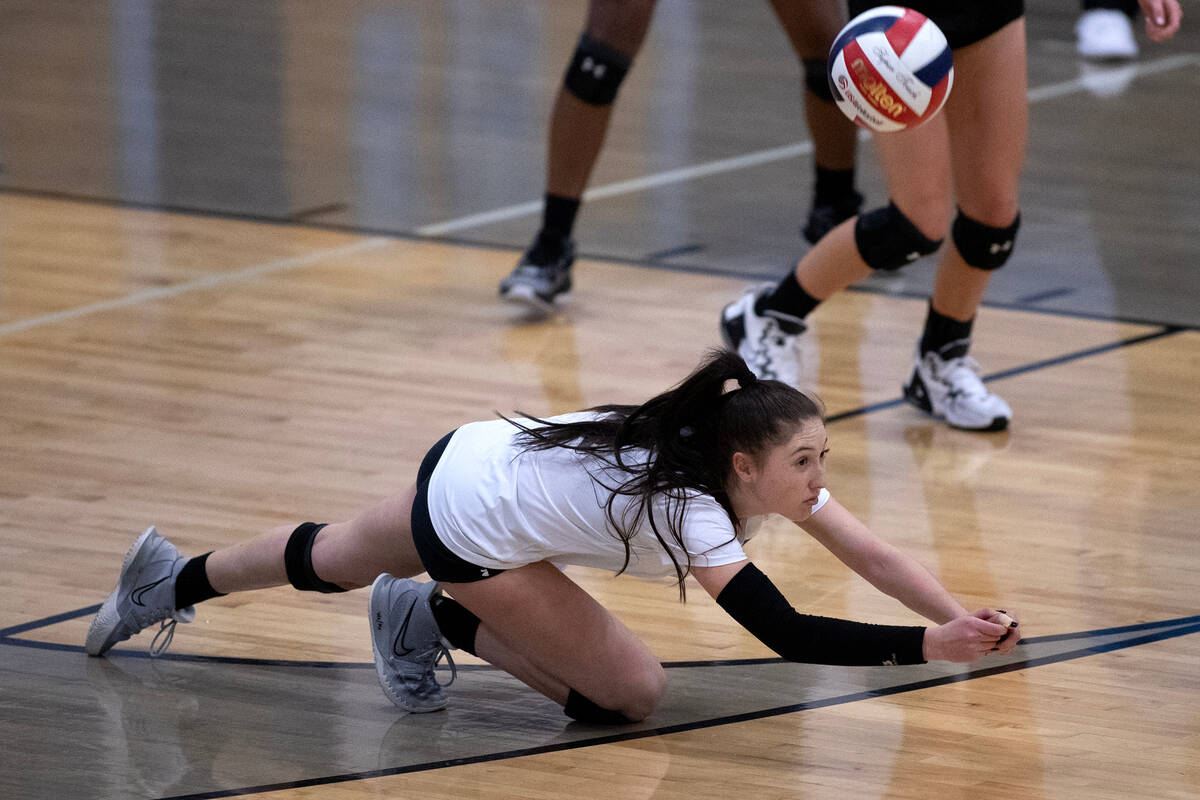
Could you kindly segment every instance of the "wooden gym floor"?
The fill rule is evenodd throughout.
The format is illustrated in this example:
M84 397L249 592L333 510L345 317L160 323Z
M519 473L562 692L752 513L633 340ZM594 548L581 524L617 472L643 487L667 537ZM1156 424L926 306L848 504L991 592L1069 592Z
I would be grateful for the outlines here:
M1200 796L1200 541L1200 351L1196 227L1200 214L1200 35L1192 18L1176 41L1124 66L1082 65L1073 54L1073 9L1031 2L1029 21L1031 133L1020 247L990 288L973 347L990 382L1016 409L1011 432L978 436L941 427L899 401L932 272L929 263L837 296L816 314L813 381L830 410L831 490L876 530L922 559L969 605L1003 605L1025 620L1026 641L1012 656L968 666L844 669L781 664L694 586L683 607L669 587L579 569L570 573L639 633L668 665L672 688L662 710L643 724L608 730L570 723L552 703L464 655L446 712L412 717L392 709L374 682L362 592L316 597L282 588L208 601L161 659L147 658L148 633L95 660L82 654L83 635L132 538L153 523L187 553L202 553L286 521L342 519L410 480L424 449L453 425L516 408L539 414L644 398L681 378L717 339L716 314L752 279L774 279L803 249L796 230L807 208L809 149L799 114L795 65L765 5L663 0L646 50L626 84L580 225L576 294L557 318L531 321L498 304L493 293L535 228L549 103L583 15L579 2L122 3L6 2L0 12L0 477L0 796L7 798L724 798L743 791L762 798L1186 798ZM750 553L802 611L909 624L915 616L856 579L799 531L779 523L756 538ZM861 147L860 187L877 203L885 195L867 142Z

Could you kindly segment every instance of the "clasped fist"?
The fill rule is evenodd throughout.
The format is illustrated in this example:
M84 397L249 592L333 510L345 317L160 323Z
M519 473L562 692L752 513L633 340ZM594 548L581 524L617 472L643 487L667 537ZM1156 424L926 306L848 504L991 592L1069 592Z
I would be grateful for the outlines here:
M941 660L964 663L973 662L990 653L1004 654L1012 650L1020 639L1019 622L1015 627L1001 623L1012 617L990 609L982 609L971 614L960 617L939 626L927 628L924 639L923 652L926 661Z

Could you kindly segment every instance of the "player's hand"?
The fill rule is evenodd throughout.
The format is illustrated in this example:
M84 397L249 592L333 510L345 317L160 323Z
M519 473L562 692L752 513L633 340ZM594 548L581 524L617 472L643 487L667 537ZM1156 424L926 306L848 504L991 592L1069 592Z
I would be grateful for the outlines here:
M996 613L990 609L982 609L971 614L962 616L942 625L926 629L922 653L927 661L938 660L966 663L976 661L996 648L1008 629L1001 625L988 621Z
M1011 651L1017 644L1021 637L1020 623L1015 613L998 610L988 620L1006 627L1006 633L991 652L1002 655Z
M1147 35L1152 41L1161 42L1171 38L1179 29L1182 17L1182 10L1179 0L1139 0L1143 12L1145 16L1145 27Z

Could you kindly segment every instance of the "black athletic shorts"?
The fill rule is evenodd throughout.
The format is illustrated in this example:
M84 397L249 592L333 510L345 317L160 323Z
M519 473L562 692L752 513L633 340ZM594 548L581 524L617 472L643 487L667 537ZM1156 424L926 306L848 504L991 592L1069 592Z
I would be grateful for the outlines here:
M419 468L417 478L417 491L411 514L411 525L414 543L421 561L431 578L439 582L462 583L477 581L500 574L503 570L482 567L464 560L453 553L441 542L433 526L428 509L428 484L433 471L454 434L453 431L440 439L426 454Z
M1024 0L906 0L900 4L920 12L935 22L946 36L951 49L958 49L977 42L995 33L1013 21L1024 16ZM872 8L889 4L880 0L848 0L850 18Z

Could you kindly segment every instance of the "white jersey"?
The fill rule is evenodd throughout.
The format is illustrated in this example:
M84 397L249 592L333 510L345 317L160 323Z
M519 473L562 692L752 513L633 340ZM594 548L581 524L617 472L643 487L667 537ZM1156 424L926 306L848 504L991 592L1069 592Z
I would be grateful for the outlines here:
M624 563L625 549L608 517L606 506L611 494L602 484L617 486L628 476L597 459L562 447L523 451L516 438L520 431L505 419L467 424L455 432L428 481L429 515L439 539L453 554L473 564L492 569L508 569L543 560L619 571ZM679 565L716 566L747 559L729 515L712 496L696 492L689 497L681 528L686 554L667 529L669 503L660 496L653 505L656 524ZM644 519L630 540L629 574L647 578L676 575L670 556ZM638 498L618 495L613 502L613 512L618 521ZM552 417L551 421L577 421L600 416L591 411ZM631 464L646 456L644 450L627 454ZM814 511L824 503L829 494L823 490Z

